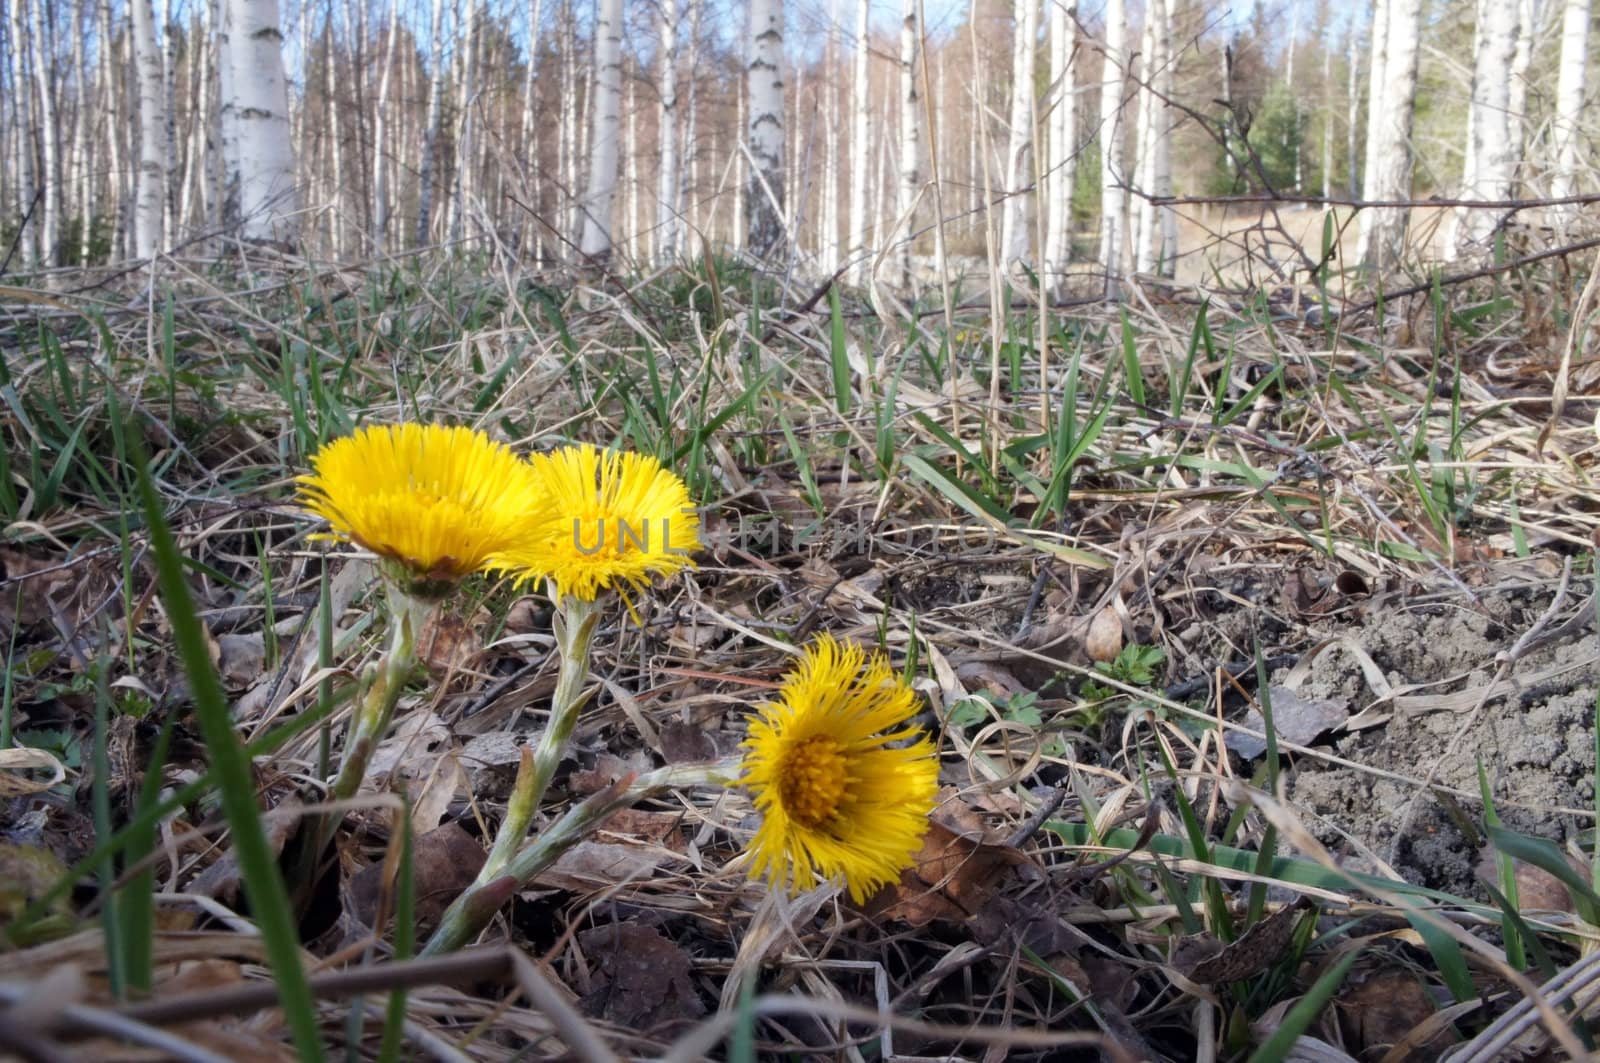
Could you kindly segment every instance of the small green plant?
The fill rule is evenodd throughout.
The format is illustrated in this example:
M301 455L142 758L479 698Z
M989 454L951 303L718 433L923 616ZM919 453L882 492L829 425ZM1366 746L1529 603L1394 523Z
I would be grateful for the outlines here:
M1106 662L1096 662L1094 666L1096 671L1112 679L1127 685L1139 687L1150 687L1155 683L1156 670L1165 660L1164 652L1157 646L1134 643L1124 647L1113 660ZM1100 701L1117 696L1123 692L1090 681L1084 688L1084 695Z
M1038 733L1046 730L1046 725L1039 703L1040 695L1033 691L1022 691L1009 695L996 696L985 691L981 691L955 704L946 719L950 727L964 730L995 718L1025 726ZM1039 752L1046 756L1063 756L1067 752L1065 742L1059 736L1052 734L1042 739Z

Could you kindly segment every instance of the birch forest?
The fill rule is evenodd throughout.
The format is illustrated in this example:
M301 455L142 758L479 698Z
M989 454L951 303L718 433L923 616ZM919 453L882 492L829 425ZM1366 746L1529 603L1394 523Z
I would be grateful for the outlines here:
M1376 206L1359 212L1344 259L1378 267L1479 254L1505 233L1539 242L1592 216L1599 123L1592 0L1235 0L972 0L391 0L7 0L0 31L0 246L8 272L218 254L230 239L274 245L319 263L352 263L434 246L509 257L530 268L582 261L642 268L711 250L746 252L804 274L910 285L960 262L1037 269L1058 285L1115 288L1126 275L1194 277L1227 261L1269 214L1291 257L1319 253L1292 217L1318 202ZM1413 217L1419 200L1456 204Z

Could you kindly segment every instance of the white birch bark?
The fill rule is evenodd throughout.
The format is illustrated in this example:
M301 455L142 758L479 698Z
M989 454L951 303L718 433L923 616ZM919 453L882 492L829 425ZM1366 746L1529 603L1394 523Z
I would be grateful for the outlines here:
M683 221L690 231L699 232L699 181L701 161L698 134L699 108L699 72L698 67L701 20L704 9L704 0L688 0L690 29L687 53L683 59L688 76L688 87L683 140L683 153L686 157L687 183L680 191Z
M1123 164L1123 87L1126 62L1125 33L1125 12L1123 0L1106 0L1104 66L1100 95L1101 199L1100 260L1106 274L1105 292L1108 298L1116 298L1119 293L1126 236L1125 175Z
M748 137L750 176L746 199L748 251L760 258L781 258L786 251L786 239L784 215L784 112L783 49L784 12L782 0L752 0L749 10L748 95Z
M47 266L56 266L59 248L62 178L59 145L59 129L56 116L55 95L48 58L53 52L51 45L52 35L44 17L44 0L25 0L34 39L34 60L32 65L39 120L38 138L41 146L41 175L42 207L40 233L41 262Z
M435 42L431 65L419 184L418 216L416 221L415 242L419 247L427 245L431 238L436 159L441 130L443 81L444 67L441 48L443 11L442 0L430 0L430 40Z
M30 78L27 64L30 35L22 6L11 3L4 26L7 38L5 51L9 76L9 98L3 102L10 112L13 133L10 139L5 177L12 191L10 212L20 227L17 239L24 261L36 261L38 220L34 207L35 190L32 153L26 132L32 124Z
M89 257L94 226L95 207L90 177L91 165L90 156L88 75L84 44L88 31L88 4L80 4L75 12L72 36L72 55L75 103L70 154L71 180L75 200L74 211L79 223L77 246L70 249L73 262L86 265ZM202 53L209 50L203 44Z
M1380 100L1366 168L1365 198L1369 200L1402 200L1410 197L1412 162L1411 136L1418 71L1422 0L1389 0L1381 81L1373 82L1372 95ZM1357 258L1380 272L1396 268L1403 258L1409 210L1403 207L1382 207L1363 210Z
M1029 258L1028 208L1032 195L1025 190L1032 184L1033 170L1031 162L1033 109L1035 87L1033 78L1038 30L1039 0L1018 0L1015 11L1009 125L1006 153L1004 200L1002 214L1001 265L1007 267Z
M1587 45L1591 7L1590 0L1566 0L1563 13L1556 109L1552 129L1555 168L1551 178L1550 189L1553 197L1573 196L1579 191L1582 144L1580 125L1583 116L1586 81ZM1553 215L1563 224L1577 217L1578 206L1557 207Z
M224 0L224 18L228 24L225 61L230 68L231 98L224 99L224 109L233 111L236 154L227 161L230 195L237 200L241 236L248 241L295 244L295 173L288 114L288 98L277 0Z
M870 120L869 51L869 0L857 0L854 63L852 87L849 189L849 237L848 252L853 261L852 277L858 284L864 281L869 264L866 252L869 236L868 197L869 127Z
M1390 6L1397 0L1375 0L1369 28L1369 45L1367 123L1365 132L1361 184L1361 196L1367 199L1376 198L1369 190L1376 158L1380 127L1384 126L1383 113L1385 102L1385 69L1387 58L1387 41Z
M625 180L627 187L627 225L626 242L627 254L635 261L640 261L640 243L641 239L638 160L639 156L637 122L637 77L631 77L627 79L626 121Z
M913 209L920 191L919 130L923 119L919 111L919 72L917 67L920 39L918 12L918 0L902 0L900 48L899 115L900 194L897 208L903 227L897 256L901 287L910 290L912 283L911 256L916 227Z
M621 54L622 0L599 0L595 33L594 88L591 111L593 118L589 144L590 148L587 192L582 205L583 225L579 251L587 259L601 263L609 258L613 244L613 206L618 170L621 99Z
M448 231L453 242L463 238L469 215L473 212L477 200L475 146L477 118L478 77L479 13L469 5L464 20L458 15L458 26L461 32L456 53L459 58L456 67L459 77L454 94L458 107L454 191L448 209L449 222Z
M178 199L177 217L179 225L205 229L206 192L205 169L205 149L206 133L209 123L209 99L211 40L208 5L201 3L191 19L188 76L188 115L185 123L182 155L185 160Z
M528 31L526 43L526 67L520 117L524 188L530 205L537 204L543 170L540 159L540 138L536 117L537 89L540 67L539 33L542 25L542 0L532 0L528 15ZM518 228L534 259L538 259L544 231L536 219L523 211Z
M839 60L836 42L842 31L839 19L839 0L829 0L823 54L823 83L819 90L822 96L821 115L824 131L819 220L821 236L818 247L821 271L830 275L838 268L840 252L839 221L839 147L840 127Z
M680 11L677 0L662 0L661 7L659 53L659 90L660 102L658 116L659 159L657 182L657 218L655 227L654 258L659 265L672 262L678 256L679 206L678 197L680 164L677 150L678 82L677 25Z
M1161 97L1157 113L1160 120L1157 127L1158 135L1154 165L1155 190L1158 196L1170 197L1174 194L1172 167L1172 131L1177 117L1168 101L1173 100L1176 89L1174 76L1177 63L1175 50L1174 29L1177 18L1177 0L1161 0L1160 9L1162 22L1160 36L1162 61L1156 77L1157 89ZM1171 207L1160 207L1157 211L1160 239L1156 270L1160 276L1175 277L1179 248L1179 232L1177 211Z
M130 0L132 37L139 88L138 99L139 163L134 213L134 257L148 260L162 249L166 175L165 162L165 98L160 55L154 31L154 18L150 0Z
M1334 93L1332 77L1332 59L1334 48L1324 25L1318 39L1322 45L1323 59L1322 75L1323 81L1323 113L1321 147L1322 198L1329 199L1332 195Z
M1519 179L1527 136L1528 107L1528 81L1532 55L1532 44L1539 20L1536 0L1518 0L1518 32L1508 91L1508 105L1511 127L1511 153L1519 168L1514 180Z
M343 138L341 134L341 100L337 85L335 35L334 6L330 3L324 27L323 61L326 133L328 152L331 159L331 185L326 202L330 203L333 209L328 212L328 222L331 230L332 248L336 260L343 260L346 252L344 199L346 186Z
M1498 0L1480 0L1477 9L1478 18L1472 94L1469 106L1467 156L1462 192L1465 199L1505 199L1511 194L1514 160L1511 150L1509 91L1518 25L1517 4ZM1497 220L1495 211L1459 208L1454 216L1453 250L1460 255L1479 247L1492 235Z
M1048 0L1050 77L1055 86L1049 113L1044 173L1046 225L1045 267L1057 287L1063 280L1070 258L1072 196L1076 170L1076 5L1064 0Z
M1360 109L1359 73L1360 69L1358 36L1352 25L1347 31L1347 64L1348 68L1346 130L1346 186L1349 196L1353 199L1360 195L1360 173L1361 158L1358 153L1358 133Z
M171 0L160 0L156 10L159 32L164 124L163 163L165 178L163 190L163 230L169 243L174 240L178 231L176 224L176 194L179 171L177 150L175 72L177 64L177 37L171 15Z
M393 164L388 132L390 96L396 57L396 43L399 27L399 5L397 1L392 9L387 26L380 77L374 112L374 158L372 238L376 254L381 257L387 252L390 215L388 178Z
M1146 86L1153 84L1157 56L1154 37L1159 0L1147 5L1137 56L1137 67L1133 70L1136 104L1134 137L1135 153L1132 167L1134 195L1130 196L1128 241L1134 270L1139 273L1151 273L1156 260L1155 213L1149 198L1153 193L1155 142L1155 95Z

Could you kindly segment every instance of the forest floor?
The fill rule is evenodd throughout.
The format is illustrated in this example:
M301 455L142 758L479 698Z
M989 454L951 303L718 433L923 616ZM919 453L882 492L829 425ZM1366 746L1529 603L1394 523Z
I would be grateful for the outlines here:
M615 816L514 898L477 948L445 960L409 960L388 915L409 894L419 943L481 862L521 746L542 727L555 677L548 602L484 580L423 635L425 664L338 840L337 860L295 892L321 1038L353 1058L1290 1059L1560 1058L1588 1052L1600 916L1594 881L1599 673L1594 567L1600 364L1594 342L1563 362L1591 290L1560 262L1366 306L1358 295L1307 289L1315 315L1274 295L1205 301L1168 288L1042 314L1027 291L927 293L914 306L789 290L739 264L702 262L619 285L429 257L378 270L280 271L224 281L198 265L139 290L132 279L0 289L1 644L7 652L0 751L0 1043L28 1058L294 1058L211 777L136 486L144 451L240 735L255 753L254 795L290 879L353 678L384 640L375 571L354 549L321 543L291 496L309 453L358 424L416 419L474 424L526 452L576 439L652 452L683 475L707 515L697 568L603 619L593 669L599 685L548 800L547 816L642 769L737 753L749 719L803 640L822 632L882 648L911 678L942 752L941 800L918 866L860 907L832 888L786 899L747 879L741 854L758 819L741 791L689 788ZM409 797L411 892L380 885L406 834L391 791Z

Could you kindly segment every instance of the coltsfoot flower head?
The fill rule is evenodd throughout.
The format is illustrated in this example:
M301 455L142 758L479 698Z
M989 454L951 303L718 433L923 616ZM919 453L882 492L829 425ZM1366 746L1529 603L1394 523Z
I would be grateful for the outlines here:
M690 556L699 546L699 520L683 480L651 456L602 450L580 444L530 458L545 498L541 509L532 513L516 543L494 556L492 567L510 572L521 582L546 578L555 584L558 594L590 602L606 589L645 586L653 577L670 575L693 564Z
M904 726L917 710L917 699L880 654L868 657L855 645L842 645L826 634L808 647L797 667L784 678L777 700L764 706L747 735L741 783L751 791L763 820L752 841L752 873L797 890L810 884L815 874L844 881L857 904L911 865L926 830L937 790L936 748L918 728Z
M490 557L510 544L530 513L541 506L541 487L531 465L483 433L463 427L403 424L366 427L323 446L311 460L312 473L298 477L300 505L329 522L328 538L353 542L380 556L407 592L423 597L439 597L466 576L485 568Z

